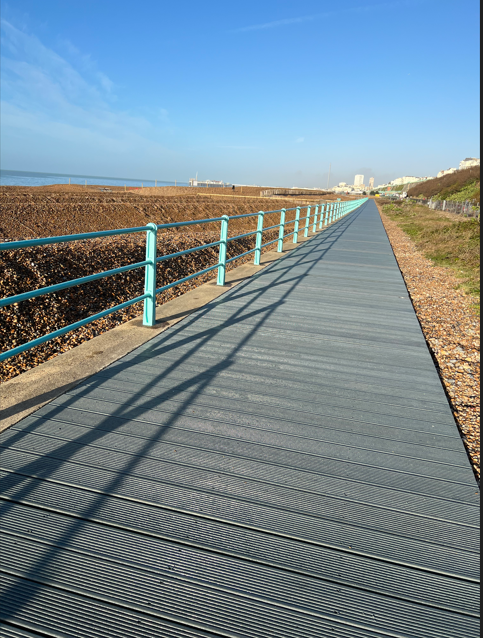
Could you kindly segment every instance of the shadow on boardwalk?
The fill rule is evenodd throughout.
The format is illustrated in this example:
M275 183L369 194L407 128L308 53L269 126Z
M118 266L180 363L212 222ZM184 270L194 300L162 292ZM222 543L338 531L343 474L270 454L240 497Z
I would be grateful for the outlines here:
M0 541L11 561L2 565L4 579L0 611L8 637L78 635L85 637L247 638L300 636L346 638L471 638L476 637L474 484L468 483L464 452L392 253L374 207L364 206L240 285L43 408L0 436L3 449Z
M0 509L0 518L19 502L28 503L30 494L35 492L39 479L55 478L56 473L80 448L100 441L106 434L114 432L126 421L133 419L139 420L143 413L158 408L166 400L175 398L179 394L189 392L165 425L158 427L156 432L132 458L113 477L72 521L67 531L57 539L55 545L47 547L25 578L35 580L37 573L45 571L46 566L55 563L57 553L69 547L72 540L90 520L94 520L108 498L117 491L127 476L132 475L143 458L149 455L150 449L163 438L165 434L187 411L195 398L203 392L220 373L229 369L235 356L264 325L278 307L282 305L299 284L333 245L358 215L358 211L324 231L324 242L311 255L292 253L267 268L277 268L278 276L266 286L259 287L255 294L245 291L246 285L242 284L163 334L162 344L150 348L150 357L154 357L189 346L189 350L174 361L169 367L129 397L129 404L120 404L115 411L104 419L94 428L77 438L56 449L55 457L43 458L30 462L0 480L0 493L8 492L11 502L4 502ZM170 374L187 362L227 326L231 327L248 319L255 320L255 325L226 355L223 361L207 368L166 392L159 392L155 389L158 381ZM199 332L195 335L176 340L183 332L187 322L192 326L209 314L213 305L226 304L234 300L243 300L243 305L235 310L224 324ZM0 608L9 608L11 612L3 618L15 617L22 605L27 603L21 583L8 589L0 599ZM251 307L264 298L264 293L282 284L288 287L277 302L251 311ZM21 430L8 433L3 447L15 445L39 426L37 419ZM53 406L43 417L55 420L57 415L70 405L68 401L57 407ZM295 265L304 265L305 273L291 278L285 277ZM122 360L108 368L115 375L117 367L126 371L126 363ZM93 388L90 384L71 398L73 402ZM33 596L43 585L37 582L29 595ZM135 368L139 360L133 357L127 365ZM10 605L12 600L17 601L16 605Z

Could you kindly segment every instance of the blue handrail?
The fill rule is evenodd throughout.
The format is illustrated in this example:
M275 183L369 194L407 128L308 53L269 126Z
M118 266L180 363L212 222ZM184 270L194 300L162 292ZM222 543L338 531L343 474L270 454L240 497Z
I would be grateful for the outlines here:
M146 232L146 260L139 262L12 296L0 300L0 308L103 278L141 268L145 268L145 281L144 294L55 331L9 350L0 353L0 361L9 358L141 301L144 301L143 326L155 326L155 321L156 294L217 269L217 285L225 285L226 265L251 253L255 253L254 264L259 266L262 248L278 242L277 252L283 252L283 240L293 236L293 243L297 244L300 223L305 221L304 236L308 236L311 218L313 217L313 232L317 231L317 219L320 212L319 230L327 226L362 205L368 198L357 200L316 204L314 213L311 205L286 209L212 218L163 224L150 223L146 226L27 240L0 243L0 251L19 249L103 237ZM167 255L157 257L157 231L214 222L221 222L220 240ZM219 258L216 264L156 289L156 266L158 262L189 254L219 245ZM227 243L247 236L256 235L255 248L227 260ZM257 229L240 235L228 237L229 220L257 217ZM264 228L264 216L280 212L280 223ZM262 244L263 232L279 228L278 238ZM296 219L285 221L286 212L296 210ZM285 233L286 226L294 223L294 231ZM300 214L303 208L308 213L301 219Z

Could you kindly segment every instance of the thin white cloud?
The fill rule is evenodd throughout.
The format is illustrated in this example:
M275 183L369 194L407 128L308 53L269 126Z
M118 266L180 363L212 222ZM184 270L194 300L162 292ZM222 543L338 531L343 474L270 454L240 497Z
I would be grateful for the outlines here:
M363 5L356 7L345 9L330 11L316 14L283 19L273 21L269 22L251 25L234 29L233 32L246 32L271 29L280 27L296 25L332 17L343 14L367 12L372 11L379 11L383 9L394 8L408 3L404 1L389 2L370 5Z
M160 142L161 135L169 125L168 112L160 107L151 119L115 108L114 84L87 56L71 45L70 50L77 68L68 60L67 44L65 58L47 47L35 36L19 29L3 19L1 23L3 39L2 56L0 64L2 77L2 133L11 139L17 136L24 137L26 133L44 138L48 136L59 143L68 143L73 150L83 148L87 145L110 154L134 153L166 155L166 150Z
M114 83L108 78L108 76L103 73L99 71L96 74L96 75L100 84L106 93L112 93L114 87Z
M84 76L77 70L64 58L51 49L44 46L36 36L29 34L18 29L7 21L2 19L1 24L2 31L4 36L2 40L5 53L2 57L2 71L11 71L16 78L18 86L27 89L29 83L34 77L38 79L43 76L45 82L63 93L66 98L87 101L93 101L101 102L105 97L105 88L110 82L104 74L93 73L91 78L88 73Z
M297 138L296 138L295 142L298 144L303 143L305 139L304 137L299 137Z
M239 32L244 32L262 30L269 29L303 23L313 21L325 17L329 17L335 13L333 12L326 12L328 13L305 16L283 19L265 23L257 24L239 28L234 31Z

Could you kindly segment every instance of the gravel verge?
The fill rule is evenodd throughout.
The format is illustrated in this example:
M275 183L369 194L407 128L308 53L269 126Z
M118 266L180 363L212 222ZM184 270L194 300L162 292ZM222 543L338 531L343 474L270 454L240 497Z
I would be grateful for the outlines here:
M473 299L457 288L461 283L448 268L436 266L419 252L410 238L391 220L379 209L382 220L404 279L423 332L449 400L456 421L477 479L480 477L480 429L479 424L480 402L480 365L479 360L480 338L480 322L471 306Z

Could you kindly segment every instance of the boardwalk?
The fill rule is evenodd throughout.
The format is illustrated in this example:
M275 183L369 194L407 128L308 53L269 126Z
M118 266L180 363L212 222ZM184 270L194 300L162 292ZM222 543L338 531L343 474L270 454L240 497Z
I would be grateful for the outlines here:
M381 638L473 638L477 636L478 489L444 393L374 203L369 203L132 353L0 435L2 499L0 636L106 637Z

